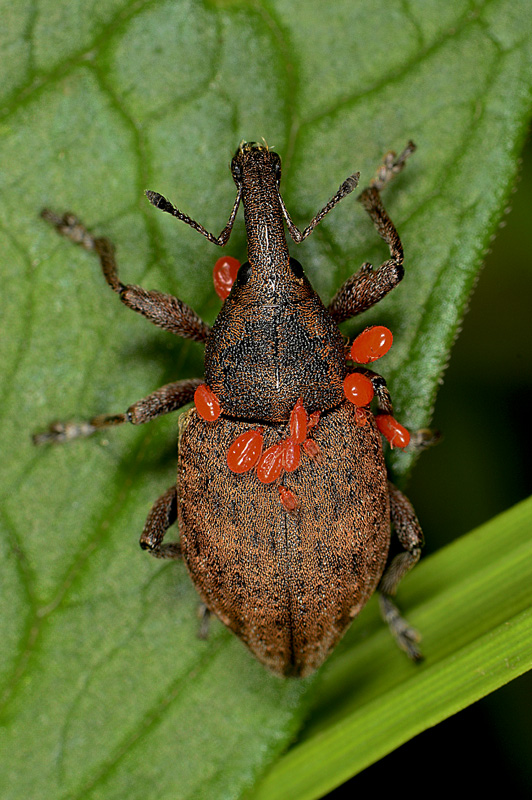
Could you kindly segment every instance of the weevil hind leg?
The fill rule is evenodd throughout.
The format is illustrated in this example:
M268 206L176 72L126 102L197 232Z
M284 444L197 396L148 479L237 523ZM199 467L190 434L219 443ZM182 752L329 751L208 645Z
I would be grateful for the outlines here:
M408 623L406 619L402 616L398 607L389 594L384 593L381 588L379 598L379 604L382 617L389 627L391 633L399 647L408 655L411 660L418 662L423 660L423 656L418 646L421 636L419 632ZM405 572L412 568L416 562L407 566Z
M393 177L402 170L408 157L415 151L415 145L411 141L397 158L394 153L387 153L375 177L358 198L372 220L378 233L388 246L390 251L390 258L374 270L372 265L367 262L341 286L329 305L329 311L338 324L361 313L377 303L391 291L402 279L404 275L403 261L404 257L402 244L399 236L381 201L380 192Z
M391 482L389 488L391 521L398 539L404 550L393 558L383 575L379 587L381 613L391 632L400 648L404 650L413 661L420 661L423 657L418 647L421 636L401 615L393 599L395 595L398 585L404 576L416 565L419 560L423 543L423 534L412 505L408 500Z
M154 558L176 560L182 558L181 546L179 542L164 543L164 538L168 530L177 521L177 487L173 485L157 499L150 511L140 538L140 545L142 549L147 550ZM199 639L206 640L209 635L211 612L204 602L198 605L198 615L199 623L197 635Z
M177 521L177 488L174 484L168 489L156 500L149 513L140 538L140 548L147 550L153 557L164 559L181 559L181 547L179 542L163 543L164 538L168 530Z
M32 438L34 445L63 443L78 438L84 438L104 429L121 425L128 422L135 425L143 424L163 415L170 413L193 401L195 390L204 382L199 379L187 379L167 384L133 404L123 413L107 415L99 415L87 421L81 421L53 422L46 431L34 434Z
M198 607L197 613L199 621L199 625L197 635L199 639L203 640L207 640L209 636L210 626L210 621L212 613L205 603L200 603Z

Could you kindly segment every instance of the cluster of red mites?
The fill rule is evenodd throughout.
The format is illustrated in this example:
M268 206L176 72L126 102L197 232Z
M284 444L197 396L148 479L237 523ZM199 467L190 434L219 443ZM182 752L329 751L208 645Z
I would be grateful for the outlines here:
M384 356L392 346L393 336L390 330L383 326L372 326L367 328L354 340L349 353L350 358L357 364L369 364ZM356 416L357 425L366 425L365 407L373 400L374 392L372 380L361 372L352 372L344 379L344 393L347 399L357 407ZM376 414L376 421L377 426L382 435L387 439L391 447L405 448L410 440L410 433L389 414Z
M298 468L301 458L301 445L311 458L319 458L319 450L317 444L307 437L307 431L316 425L319 419L319 412L315 412L308 417L300 398L290 414L290 435L279 443L270 447L263 452L263 428L258 428L245 432L234 440L227 452L227 463L232 472L241 473L251 470L256 466L256 475L262 483L271 483L278 479L284 471L293 472Z
M246 472L256 467L256 475L262 483L270 483L278 479L284 471L293 472L299 467L301 456L301 446L308 455L315 459L319 458L319 449L316 443L307 437L307 431L318 424L320 413L316 411L308 417L300 398L291 413L289 423L290 435L279 443L270 447L263 452L263 428L259 427L245 432L234 440L227 452L227 464L232 471L239 474ZM195 391L195 404L199 415L207 421L215 421L220 415L220 406L216 396L209 387L203 384Z

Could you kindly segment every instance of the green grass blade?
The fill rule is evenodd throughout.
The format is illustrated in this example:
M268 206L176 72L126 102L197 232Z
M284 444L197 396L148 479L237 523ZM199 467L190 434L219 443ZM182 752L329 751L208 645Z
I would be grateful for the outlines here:
M289 797L295 800L314 800L430 726L434 725L532 668L532 502L530 498L429 558L411 576L402 598L412 610L408 617L424 634L425 662L418 667L399 664L401 654L385 656L382 645L382 633L376 630L328 669L319 691L312 719L301 741L278 762L253 796L259 800L274 800Z

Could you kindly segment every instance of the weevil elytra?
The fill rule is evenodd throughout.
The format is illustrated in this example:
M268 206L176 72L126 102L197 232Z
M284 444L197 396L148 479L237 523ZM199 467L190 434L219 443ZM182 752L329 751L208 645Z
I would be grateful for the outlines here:
M169 383L119 414L98 416L85 423L54 423L47 432L34 436L35 443L61 442L127 422L141 424L195 401L194 407L180 417L178 480L154 503L141 536L140 545L158 558L183 558L203 603L245 642L258 659L277 674L302 677L320 666L378 587L383 615L399 645L415 660L420 659L416 632L402 619L392 599L401 578L419 559L423 536L410 502L388 481L379 431L395 446L405 447L410 435L394 418L391 399L383 378L365 366L384 355L392 344L391 332L379 325L365 330L348 350L338 325L375 304L400 282L403 276L403 248L379 195L415 148L410 142L398 158L391 152L359 199L390 251L390 258L375 270L367 262L343 284L327 308L313 290L298 261L289 256L284 225L296 243L302 242L334 206L356 188L359 174L351 175L302 232L294 224L280 195L281 161L266 145L241 142L230 166L238 192L227 224L217 237L155 192L146 192L149 202L191 226L216 245L226 245L241 201L244 207L249 259L243 265L222 259L215 268L215 286L225 301L212 329L181 299L120 282L112 244L106 238L94 237L73 214L41 213L64 236L98 254L106 281L124 304L171 333L205 343L205 379ZM392 527L404 549L386 568ZM178 520L181 541L165 544L166 531Z

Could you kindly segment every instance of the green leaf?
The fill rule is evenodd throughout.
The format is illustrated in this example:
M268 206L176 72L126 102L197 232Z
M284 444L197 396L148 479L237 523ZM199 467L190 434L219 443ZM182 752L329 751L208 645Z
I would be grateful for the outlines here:
M235 194L227 163L240 139L266 139L282 155L284 196L297 224L305 224L347 175L358 168L367 182L385 152L414 139L419 151L384 196L407 253L405 281L377 309L345 327L347 334L376 319L394 328L395 346L383 365L401 421L414 428L429 422L436 390L485 249L509 194L530 110L532 22L526 0L494 0L488 3L337 3L329 10L319 3L173 2L20 2L0 7L2 60L0 134L2 278L0 356L2 367L1 543L3 548L0 680L2 696L0 795L7 798L239 798L294 737L307 711L313 681L283 681L269 674L215 621L209 642L197 641L196 595L182 565L161 565L140 552L135 543L150 505L175 479L176 419L50 449L33 449L29 436L55 419L84 418L120 410L168 380L202 374L201 347L174 339L123 308L105 285L94 257L58 237L39 217L40 208L72 209L92 228L116 242L122 280L175 293L211 322L219 309L209 276L218 252L198 234L150 207L142 194L147 187L161 192L216 233L224 226ZM349 197L295 253L325 301L364 260L380 263L387 253L360 206ZM425 634L427 666L416 672L407 662L397 667L421 682L431 668L432 616L420 613L433 594L423 583L418 624ZM340 668L349 644L374 625L375 610L371 605L325 671ZM384 630L376 634L378 660L351 679L358 688L390 652L400 660ZM241 222L227 251L243 258L245 241ZM413 459L405 453L392 460L397 478L404 476ZM401 604L408 610L414 576L401 589Z
M378 629L377 607L367 608L366 638L324 667L320 687L303 740L282 757L253 795L257 800L275 800L289 797L298 800L316 799L423 730L439 722L532 668L532 542L530 535L532 520L532 497L426 559L411 576L402 596L409 609L409 620L426 633L424 643L427 660L414 669L400 658L400 653L388 655L384 632ZM347 636L356 640L353 629Z

